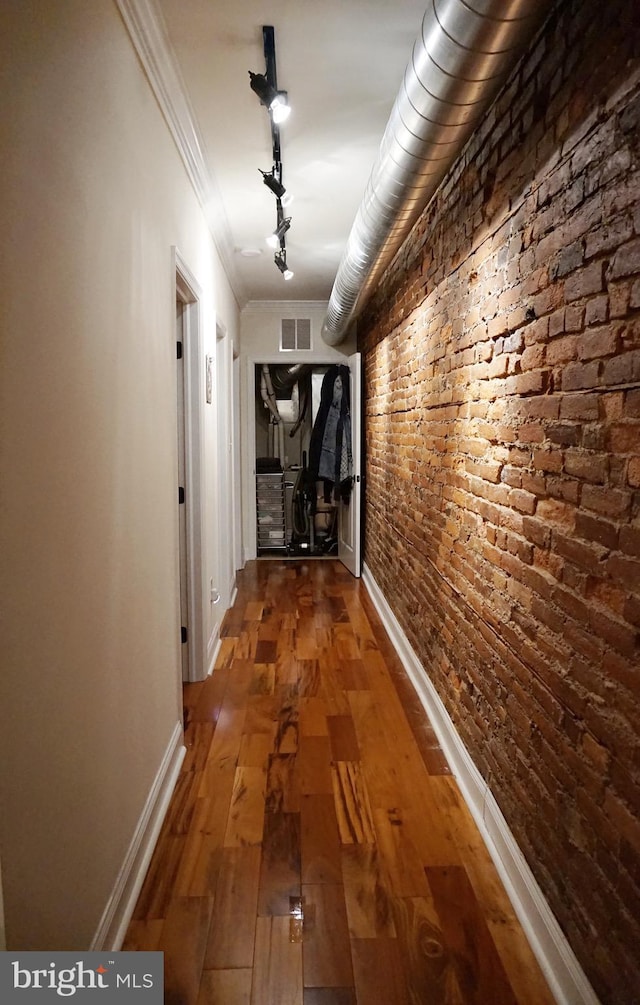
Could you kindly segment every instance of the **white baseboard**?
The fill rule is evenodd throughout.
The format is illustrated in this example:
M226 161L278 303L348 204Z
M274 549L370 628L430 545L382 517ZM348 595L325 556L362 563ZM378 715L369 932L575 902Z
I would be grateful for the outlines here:
M558 1005L598 1005L598 1000L566 938L547 903L490 790L471 758L434 686L420 662L369 569L363 565L363 580L383 624L426 711L466 803L477 825L524 931Z
M120 949L140 892L178 776L185 753L182 724L177 722L150 791L119 874L90 947L91 951L116 951Z
M221 645L221 639L219 635L219 627L216 627L215 631L210 640L208 646L208 660L207 677L212 674L218 655Z

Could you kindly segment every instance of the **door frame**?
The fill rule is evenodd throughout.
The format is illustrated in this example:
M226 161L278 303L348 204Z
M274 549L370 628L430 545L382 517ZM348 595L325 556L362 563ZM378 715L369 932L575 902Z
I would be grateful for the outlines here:
M362 483L361 479L362 457L362 354L357 351L347 358L346 364L349 370L351 390L350 407L352 432L352 450L353 478L350 499L345 503L341 498L338 504L338 557L355 578L360 578L362 569ZM343 528L347 528L347 535L343 537ZM353 428L357 429L357 435L353 434Z
M247 504L243 508L243 515L246 519L243 528L244 561L257 559L257 518L255 481L256 469L256 423L255 400L255 367L263 364L272 365L293 365L304 363L319 367L331 367L338 362L335 357L330 359L316 358L310 359L308 353L287 352L285 360L282 353L263 354L246 357L247 370L245 374L247 401L245 433L246 439L245 461L246 495ZM358 433L362 441L362 415L357 416ZM344 364L348 366L350 357L345 357ZM362 527L362 515L360 515L359 534Z
M188 682L202 681L206 676L206 641L204 637L204 599L205 595L204 568L202 559L204 535L202 506L204 469L203 442L204 367L202 354L201 309L202 290L177 247L173 247L173 272L175 279L173 305L173 331L175 340L175 304L179 301L184 305L183 318L184 412L185 452L186 560L189 657L188 664ZM177 502L178 488L176 483L175 496ZM178 641L180 637L180 623L178 629Z

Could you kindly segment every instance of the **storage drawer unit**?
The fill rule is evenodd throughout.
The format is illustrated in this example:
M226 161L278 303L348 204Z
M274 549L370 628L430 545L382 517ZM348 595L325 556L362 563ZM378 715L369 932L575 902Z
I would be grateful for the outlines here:
M257 524L257 540L258 552L266 550L286 550L285 517L284 474L280 473L257 473L256 478Z

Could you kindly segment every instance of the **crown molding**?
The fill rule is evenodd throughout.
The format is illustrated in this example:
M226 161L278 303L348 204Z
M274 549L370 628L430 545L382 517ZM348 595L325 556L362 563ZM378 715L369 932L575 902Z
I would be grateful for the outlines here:
M301 310L326 312L327 306L327 300L283 300L279 301L269 300L252 300L246 302L242 308L242 314L245 315L255 313L263 314L268 313L279 315L289 314L293 317L298 316Z
M204 214L220 258L238 301L246 301L246 293L234 261L234 249L231 231L218 185L208 165L200 131L177 60L171 46L161 12L155 0L115 0L118 9L181 158Z

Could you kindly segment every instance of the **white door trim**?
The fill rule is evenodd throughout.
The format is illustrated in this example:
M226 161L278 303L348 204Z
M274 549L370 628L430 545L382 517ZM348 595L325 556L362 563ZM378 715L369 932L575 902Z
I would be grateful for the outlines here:
M350 375L350 409L353 480L350 498L346 503L341 499L338 504L338 557L355 578L359 578L361 574L361 534L362 524L361 515L362 493L361 468L362 446L362 356L358 351L348 357L347 364Z
M183 320L183 350L185 385L185 440L186 480L185 491L186 502L189 654L189 682L202 681L207 675L207 646L203 613L206 590L202 557L204 536L203 516L204 480L203 431L204 365L201 347L200 314L201 288L178 249L173 247L175 286L174 306L177 299L185 305Z
M336 359L317 358L309 359L308 353L291 351L286 353L286 360L281 352L246 357L245 385L247 406L246 411L243 443L245 447L243 473L244 479L243 514L246 518L243 529L244 562L257 558L257 531L255 482L256 464L256 422L255 399L255 368L263 364L292 366L301 363L308 364L313 367L328 367L336 365ZM362 438L361 417L357 416L358 435ZM355 439L353 418L352 414L352 435ZM347 366L350 357L343 361Z

